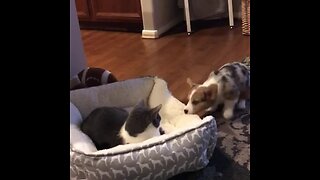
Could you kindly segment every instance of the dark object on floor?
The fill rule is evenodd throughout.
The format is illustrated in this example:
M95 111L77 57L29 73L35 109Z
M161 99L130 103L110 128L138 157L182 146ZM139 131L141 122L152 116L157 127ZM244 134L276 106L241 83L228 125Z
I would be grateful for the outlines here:
M116 82L118 81L115 77L110 71L100 68L96 68L90 67L92 68L87 68L81 71L70 80L70 90L72 90L90 87Z

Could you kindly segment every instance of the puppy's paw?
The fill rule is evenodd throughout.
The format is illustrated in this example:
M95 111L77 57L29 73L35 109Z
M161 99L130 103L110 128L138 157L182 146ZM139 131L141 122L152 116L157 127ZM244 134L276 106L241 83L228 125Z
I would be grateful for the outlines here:
M207 116L210 115L212 115L212 112L210 111L208 111L204 110L206 111L201 111L196 114L202 119Z
M223 112L223 116L224 118L229 120L230 119L233 117L233 109L228 109Z

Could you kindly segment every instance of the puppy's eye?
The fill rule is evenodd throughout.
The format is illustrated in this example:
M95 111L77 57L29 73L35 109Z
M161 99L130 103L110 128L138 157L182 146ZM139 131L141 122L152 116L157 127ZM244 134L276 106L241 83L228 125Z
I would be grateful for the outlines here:
M199 103L200 101L195 100L191 102L193 103L191 104L195 105Z

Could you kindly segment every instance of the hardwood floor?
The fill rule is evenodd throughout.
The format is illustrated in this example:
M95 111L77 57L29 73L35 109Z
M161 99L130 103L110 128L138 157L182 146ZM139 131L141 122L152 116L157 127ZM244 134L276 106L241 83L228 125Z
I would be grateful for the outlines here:
M230 29L226 20L219 21L211 21L206 23L200 22L194 22L192 27L195 31L191 36L187 36L185 29L185 25L181 23L159 39L142 39L140 33L120 32L89 30L81 30L88 66L104 68L112 72L119 80L123 80L148 75L152 75L157 76L167 81L169 89L176 98L183 102L187 101L187 94L189 87L185 79L189 77L195 82L202 83L207 77L212 70L216 70L222 65L228 62L235 61L240 61L245 57L250 55L250 37L241 34L241 26L240 22L236 22L236 28Z

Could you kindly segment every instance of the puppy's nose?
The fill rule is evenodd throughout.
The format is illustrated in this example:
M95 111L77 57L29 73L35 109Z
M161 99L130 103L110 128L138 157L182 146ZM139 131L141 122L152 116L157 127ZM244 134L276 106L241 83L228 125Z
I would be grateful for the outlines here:
M187 114L188 112L188 110L186 109L184 109L184 113Z

